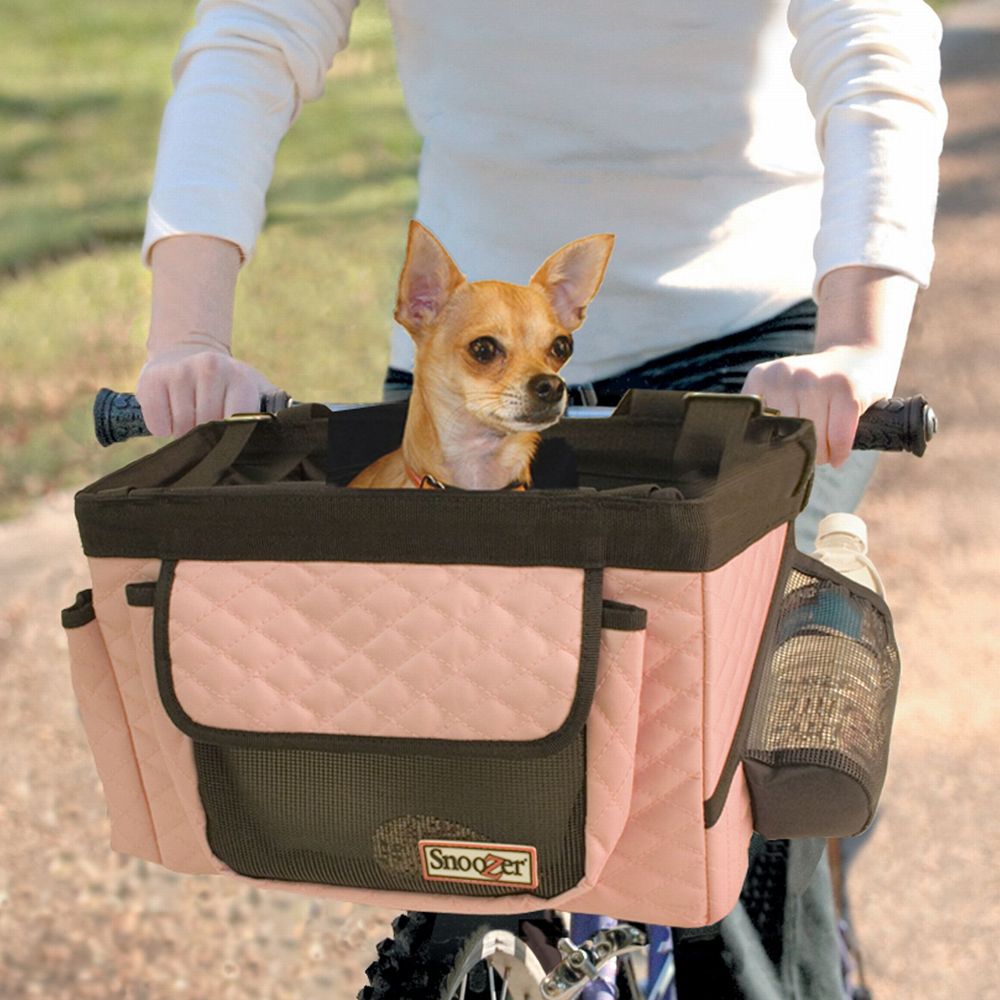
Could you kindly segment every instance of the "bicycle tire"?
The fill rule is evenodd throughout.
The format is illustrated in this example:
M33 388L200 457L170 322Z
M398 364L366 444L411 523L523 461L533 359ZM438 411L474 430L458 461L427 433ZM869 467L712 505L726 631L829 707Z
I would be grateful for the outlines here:
M402 1000L403 996L411 1000L437 1000L438 989L444 970L443 964L432 960L429 945L433 921L430 915L418 912L409 912L398 915L392 922L392 936L382 940L376 947L377 958L365 969L368 982L357 994L357 1000Z
M357 994L358 1000L450 1000L461 995L464 1000L491 1000L502 995L504 976L507 980L506 1000L533 1000L537 995L537 985L545 973L542 965L523 935L484 924L474 925L464 937L446 938L435 934L435 915L417 912L400 914L392 923L393 936L385 939L377 946L377 959L365 970L369 983ZM566 933L561 921L551 917L549 926L541 925L545 939L553 940ZM495 988L491 994L489 977L493 975ZM467 981L465 993L460 993L463 979ZM538 928L541 922L533 921Z

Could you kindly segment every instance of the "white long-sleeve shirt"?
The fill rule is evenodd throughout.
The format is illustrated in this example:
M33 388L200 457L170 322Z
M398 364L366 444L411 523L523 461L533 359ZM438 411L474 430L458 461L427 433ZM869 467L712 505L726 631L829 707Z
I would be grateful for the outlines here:
M553 0L461 0L389 0L401 83L412 120L422 139L417 217L438 236L467 277L525 283L544 258L567 241L595 232L613 232L617 243L604 283L577 337L571 380L601 379L656 356L760 322L810 294L828 271L854 263L891 269L926 285L930 276L937 169L946 117L939 84L940 20L922 0ZM158 238L183 233L209 234L233 241L249 259L261 229L277 146L305 102L319 98L335 54L345 46L355 0L203 0L173 66L175 91L165 110L142 258ZM393 327L390 364L410 369L414 347L404 330Z

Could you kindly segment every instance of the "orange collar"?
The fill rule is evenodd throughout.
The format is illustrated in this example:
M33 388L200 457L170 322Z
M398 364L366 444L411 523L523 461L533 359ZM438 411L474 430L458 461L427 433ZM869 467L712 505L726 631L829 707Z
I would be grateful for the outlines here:
M418 489L429 490L454 490L463 491L456 487L446 485L427 473L422 478L408 466L404 467L409 478ZM522 481L514 480L502 490L515 491L527 491L527 484Z

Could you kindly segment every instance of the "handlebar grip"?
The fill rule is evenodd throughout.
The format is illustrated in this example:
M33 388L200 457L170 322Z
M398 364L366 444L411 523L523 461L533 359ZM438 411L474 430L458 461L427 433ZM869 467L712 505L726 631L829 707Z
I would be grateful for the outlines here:
M148 436L150 433L144 422L141 409L137 399L133 394L116 392L107 388L101 388L95 397L93 411L95 435L99 443L105 447L134 437Z
M131 438L151 435L143 419L140 405L134 394L118 392L103 387L96 395L93 410L95 435L99 443L105 447ZM275 413L289 405L289 397L287 393L280 391L260 397L260 412Z
M923 455L928 443L939 429L935 412L921 394L906 398L881 399L861 415L853 446L854 450L906 451L919 457Z

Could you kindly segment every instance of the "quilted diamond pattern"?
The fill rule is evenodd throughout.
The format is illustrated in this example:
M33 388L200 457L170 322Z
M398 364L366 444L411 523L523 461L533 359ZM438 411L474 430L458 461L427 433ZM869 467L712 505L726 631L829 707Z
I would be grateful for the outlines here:
M636 739L638 730L643 654L644 632L621 632L604 630L602 634L597 684L592 710L587 725L587 761L588 793L586 827L587 878L596 878L603 869L621 834L627 818L633 789Z
M198 790L198 782L191 740L175 727L163 709L156 680L152 641L153 623L153 608L128 606L128 611L135 653L135 663L149 711L150 721L158 742L163 763L169 775L175 795L158 807L155 814L159 820L169 817L170 831L163 852L180 861L186 871L212 873L218 871L219 866L208 848L205 834L206 818ZM183 812L175 825L172 817L178 806Z
M67 630L72 682L82 721L104 791L111 823L111 840L113 848L124 853L135 853L152 839L152 829L143 787L118 689L97 619L85 625Z
M336 563L218 562L185 561L178 564L170 601L169 645L175 689L181 705L196 722L238 730L434 738L446 733L452 739L533 740L557 730L570 711L579 673L583 570L571 568Z
M480 714L461 731L464 738L532 738L559 726L572 696L578 661L582 570L479 567L409 567L373 566L345 581L276 572L264 587L250 564L242 582L216 565L189 563L190 577L179 571L170 646L186 673L183 702L190 711L230 712L245 728L288 723L331 726L327 731L372 732L373 725L392 735L457 735L458 719ZM742 882L751 827L749 797L739 767L721 819L705 831L702 812L703 797L714 787L737 722L784 536L780 528L710 575L606 570L605 596L649 609L648 633L602 633L597 695L588 730L588 881L548 905L695 927L716 920L732 907ZM126 582L156 579L157 561L92 559L95 607L109 661L102 660L100 642L74 650L74 678L96 755L105 757L101 778L132 789L108 796L119 848L183 871L226 870L205 856L203 822L194 792L189 745L166 721L153 688L148 609L127 609L123 593ZM388 893L280 883L282 889L378 905L484 913L534 910L539 902L529 895L482 900L437 894ZM237 687L207 688L198 666L208 650L221 651ZM322 703L334 683L356 694L357 719L340 718ZM316 668L333 652L356 673L332 681ZM503 682L524 668L532 673L526 705ZM451 698L461 667L473 664L479 679ZM337 629L324 627L331 594L338 603ZM498 706L491 712L481 710L488 697ZM120 732L124 711L131 737Z
M704 584L705 616L705 732L704 736L705 766L704 797L709 798L718 783L744 703L751 673L776 581L785 534L784 530L779 529L760 541L741 557L706 575Z
M206 870L198 861L200 855L191 851L191 826L178 798L175 785L160 744L154 713L163 709L158 702L149 702L139 669L140 662L134 644L124 590L126 583L155 580L159 573L159 561L101 558L89 559L93 584L94 604L118 689L130 729L132 748L140 772L145 801L145 820L140 809L122 820L138 825L131 853L182 872L200 873Z

